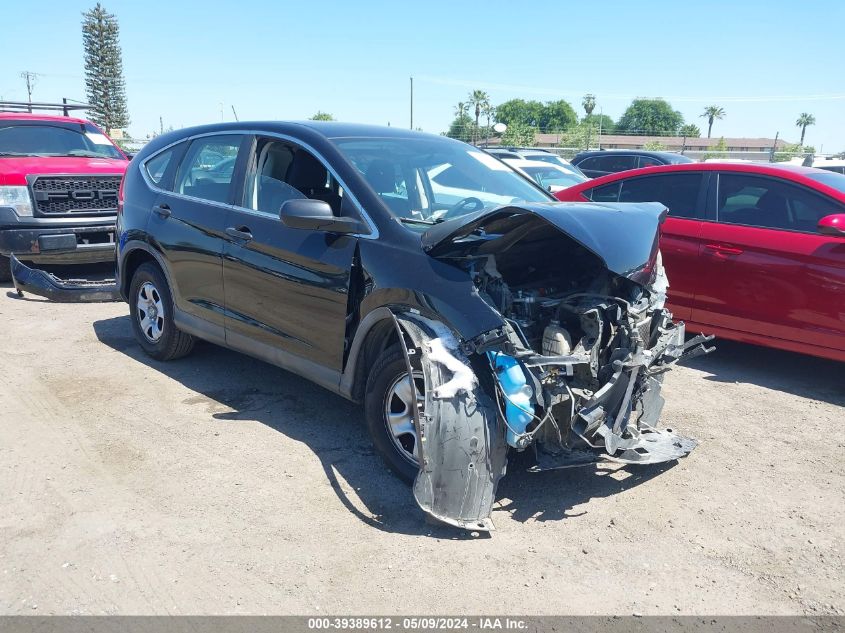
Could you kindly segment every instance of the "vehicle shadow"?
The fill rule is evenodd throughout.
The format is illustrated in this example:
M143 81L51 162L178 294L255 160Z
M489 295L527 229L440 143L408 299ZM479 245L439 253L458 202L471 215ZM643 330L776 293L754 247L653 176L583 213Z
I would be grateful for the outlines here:
M429 523L414 501L409 487L390 472L372 448L360 407L296 375L241 354L207 343L198 344L191 356L181 360L163 363L147 357L135 341L128 315L95 321L93 325L97 338L106 345L186 386L201 395L186 400L186 404L205 404L198 415L208 415L222 423L255 420L309 447L319 459L326 477L338 498L351 513L370 526L389 532L452 539L477 538L477 534ZM593 498L619 494L667 470L671 465L634 467L614 475L603 467L592 466L569 470L529 473L524 470L524 458L511 461L508 474L501 482L492 520L506 512L517 521L566 519L569 511Z
M684 362L685 366L707 373L706 380L728 383L748 383L814 400L845 406L845 363L738 342L716 339L714 343L716 347L716 352Z

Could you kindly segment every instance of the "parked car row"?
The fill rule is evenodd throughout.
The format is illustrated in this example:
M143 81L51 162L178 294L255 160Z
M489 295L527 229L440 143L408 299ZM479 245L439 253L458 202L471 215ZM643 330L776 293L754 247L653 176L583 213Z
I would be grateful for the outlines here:
M562 201L625 202L660 201L670 212L662 228L661 248L670 281L669 304L676 317L685 320L689 327L727 338L845 361L845 175L819 169L780 164L732 163L696 163L659 166L622 172L588 181L555 194Z

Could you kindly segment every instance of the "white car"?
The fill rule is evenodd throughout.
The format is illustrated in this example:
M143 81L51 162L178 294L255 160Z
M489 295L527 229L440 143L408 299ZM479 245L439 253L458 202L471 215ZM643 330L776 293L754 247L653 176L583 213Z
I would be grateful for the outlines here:
M543 188L554 193L588 180L586 176L568 170L554 163L523 159L503 158L503 162L534 181Z
M484 148L486 152L502 160L509 159L519 159L544 162L556 165L566 170L584 176L583 172L576 166L554 153L543 149L531 148L495 147L493 148Z

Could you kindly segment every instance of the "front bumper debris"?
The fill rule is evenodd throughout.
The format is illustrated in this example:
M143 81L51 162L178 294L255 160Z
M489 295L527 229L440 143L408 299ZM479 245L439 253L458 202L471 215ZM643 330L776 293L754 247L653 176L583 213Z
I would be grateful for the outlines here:
M122 301L117 284L113 280L107 281L97 281L82 279L62 279L44 270L31 268L20 262L13 253L10 257L12 275L14 286L19 296L23 296L24 292L44 297L53 301L65 303L100 302Z

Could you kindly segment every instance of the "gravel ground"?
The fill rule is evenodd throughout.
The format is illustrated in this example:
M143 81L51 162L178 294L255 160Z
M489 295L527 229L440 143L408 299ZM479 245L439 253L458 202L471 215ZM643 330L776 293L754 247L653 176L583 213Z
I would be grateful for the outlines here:
M0 319L4 324L0 364L0 605L2 614L389 614L393 613L634 614L756 614L845 613L845 476L842 465L845 413L845 364L724 342L716 353L669 373L663 422L701 440L689 458L665 467L595 467L539 474L512 471L501 483L493 536L473 536L426 524L407 487L392 476L372 450L357 407L290 373L206 343L189 358L165 364L147 359L133 340L124 304L59 305L17 296L0 286Z

